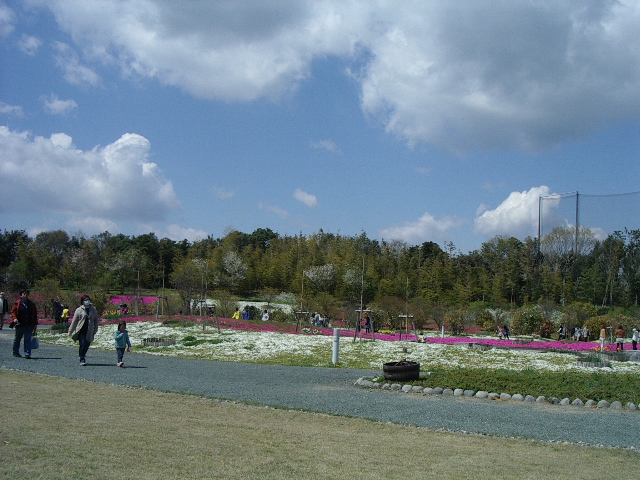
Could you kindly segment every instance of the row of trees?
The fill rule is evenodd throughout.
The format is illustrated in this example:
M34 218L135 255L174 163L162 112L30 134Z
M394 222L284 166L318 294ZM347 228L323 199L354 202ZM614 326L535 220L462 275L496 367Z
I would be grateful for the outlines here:
M87 238L81 235L70 236L62 230L43 232L31 238L23 231L0 232L0 281L4 289L15 290L44 281L57 283L61 289L77 291L114 291L128 293L141 289L172 288L179 292L185 308L190 308L192 301L215 289L243 297L257 296L272 297L284 291L295 295L300 308L318 310L330 315L336 309L356 309L360 303L376 305L385 322L393 325L399 315L409 310L425 321L466 326L473 318L480 323L500 323L500 313L535 304L546 322L553 318L547 313L576 305L590 305L601 313L617 307L633 318L640 291L640 230L619 231L600 242L587 229L556 228L539 242L533 238L494 237L479 249L463 255L449 242L442 247L432 242L412 246L404 242L369 239L365 233L355 236L343 236L320 231L312 235L281 236L269 229L259 229L250 234L233 231L218 239L210 237L194 242L158 239L154 233L138 236L112 235L107 232Z

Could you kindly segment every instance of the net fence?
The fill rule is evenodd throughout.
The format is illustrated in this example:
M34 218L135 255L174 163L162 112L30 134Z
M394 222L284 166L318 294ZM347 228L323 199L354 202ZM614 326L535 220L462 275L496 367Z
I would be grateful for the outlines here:
M539 200L539 225L538 236L541 240L556 228L561 227L575 231L576 225L580 226L577 231L589 230L597 240L603 240L616 231L635 230L640 229L640 191L635 192L605 195L594 195L575 192L542 196Z

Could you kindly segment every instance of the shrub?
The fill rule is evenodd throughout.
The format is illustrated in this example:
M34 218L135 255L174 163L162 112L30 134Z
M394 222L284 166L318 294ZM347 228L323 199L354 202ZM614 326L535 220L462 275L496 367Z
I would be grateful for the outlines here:
M536 305L529 304L522 307L515 311L512 316L512 328L515 334L519 334L530 335L541 330L543 326L543 317L540 308Z

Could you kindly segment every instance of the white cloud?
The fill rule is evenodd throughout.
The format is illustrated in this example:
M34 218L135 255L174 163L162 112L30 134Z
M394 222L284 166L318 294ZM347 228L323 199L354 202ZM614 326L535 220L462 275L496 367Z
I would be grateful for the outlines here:
M461 226L464 222L462 220L452 217L445 217L439 220L426 211L425 214L417 220L412 222L406 222L404 225L391 227L384 229L379 232L382 238L397 240L402 240L408 243L417 244L428 241L441 242L448 239L450 230Z
M23 34L23 35L18 43L19 48L26 54L30 56L35 55L42 44L42 42L39 38Z
M175 241L180 241L184 239L193 242L198 240L205 239L208 235L206 231L190 228L183 228L174 224L172 224L167 226L166 234L162 235L162 238L168 238Z
M49 138L37 136L33 137L27 132L14 132L0 125L0 178L9 178L13 180L3 185L3 200L0 204L0 212L24 212L57 214L67 218L70 225L94 231L91 226L115 232L119 222L154 222L163 220L168 213L180 206L171 182L164 179L159 167L148 160L150 144L146 138L136 134L126 134L114 142L104 147L96 147L89 151L83 151L75 148L71 137L63 133L54 134Z
M62 0L53 0L42 4L53 11L59 24L82 46L87 57L99 58L108 63L116 62L126 75L156 78L167 84L179 86L197 97L249 101L262 97L277 98L295 89L298 83L309 76L313 57L347 53L353 48L353 40L343 33L346 27L358 20L344 14L353 7L323 2L302 2L295 0L272 2L183 2L161 1L129 2L81 2Z
M285 96L310 76L313 59L338 56L349 62L354 81L359 82L363 114L383 124L388 132L411 144L426 142L458 153L476 149L517 148L527 150L542 149L586 135L608 123L640 118L640 42L636 27L640 24L640 3L631 1L607 2L403 2L402 9L393 1L367 2L297 1L263 2L180 2L153 0L142 2L80 2L73 0L50 0L40 4L52 10L61 28L70 34L84 55L83 60L118 66L126 76L153 78L203 98L244 101ZM70 83L97 84L100 78L65 44L59 44L59 61Z
M15 15L12 9L8 8L4 3L0 3L0 37L4 37L8 36L13 32L15 27L14 25Z
M325 149L332 153L338 153L338 154L342 153L339 147L335 143L334 141L330 140L322 140L315 142L313 141L310 143L312 148L318 148Z
M70 83L76 85L87 85L96 86L100 81L100 77L90 68L81 64L77 53L67 44L60 42L56 42L55 46L57 51L56 59L56 63L64 72L64 78Z
M304 191L299 188L296 188L292 196L297 200L301 202L310 208L318 208L318 202L316 196L312 194L308 193Z
M235 196L235 192L229 189L222 187L213 187L213 191L216 198L223 200L227 200Z
M290 218L290 214L285 210L279 207L271 205L261 201L258 204L258 208L263 211L274 214L282 219Z
M475 232L489 238L499 235L507 235L522 239L528 236L536 236L538 225L539 197L549 195L549 188L546 186L534 187L527 191L519 192L512 192L497 208L487 211L485 205L481 206L484 211L474 220L474 228ZM553 208L554 202L545 202L545 210Z
M61 115L65 114L74 109L78 107L77 103L73 99L63 100L59 99L56 94L52 94L48 97L41 97L41 101L43 102L45 110L46 111L51 114L57 115Z
M21 106L18 106L10 105L0 101L0 114L13 115L17 116L18 117L23 117L24 115L23 110Z

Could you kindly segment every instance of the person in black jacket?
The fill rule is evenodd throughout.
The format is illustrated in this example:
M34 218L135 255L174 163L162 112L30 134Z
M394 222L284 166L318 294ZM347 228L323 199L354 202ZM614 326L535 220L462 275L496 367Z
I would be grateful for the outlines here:
M5 298L5 294L4 292L0 292L0 331L3 327L5 317L8 317L9 311L9 303L7 299Z
M29 298L30 293L28 289L20 292L20 298L15 302L11 311L11 316L13 320L12 325L15 329L15 336L13 344L13 357L21 357L20 352L20 345L24 337L24 350L25 358L31 359L31 342L32 336L36 331L38 323L36 306Z

